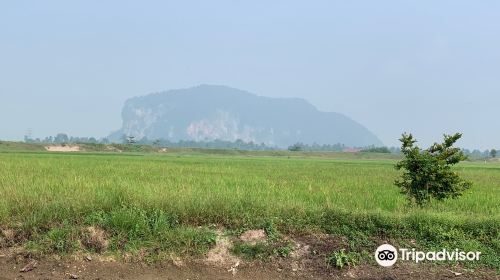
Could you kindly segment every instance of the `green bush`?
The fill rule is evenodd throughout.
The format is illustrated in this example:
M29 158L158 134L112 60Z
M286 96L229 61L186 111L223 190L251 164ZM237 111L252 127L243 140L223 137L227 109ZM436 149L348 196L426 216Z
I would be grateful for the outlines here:
M451 169L452 166L467 158L460 149L453 147L454 143L461 138L462 134L458 133L454 135L444 135L444 142L441 144L436 143L426 150L422 150L417 146L413 145L417 142L411 134L404 134L400 140L402 144L401 150L405 157L402 161L398 162L395 167L399 170L405 170L401 178L394 183L401 188L402 193L406 194L409 200L421 206L428 203L433 198L439 200L443 200L447 198L458 198L463 192L471 187L472 183L463 179Z

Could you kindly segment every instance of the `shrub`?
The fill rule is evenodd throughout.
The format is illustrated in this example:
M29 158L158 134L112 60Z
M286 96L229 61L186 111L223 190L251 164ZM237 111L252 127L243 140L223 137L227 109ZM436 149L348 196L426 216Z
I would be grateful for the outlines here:
M462 134L457 133L454 135L444 135L444 142L441 144L436 143L426 150L422 150L413 144L417 142L411 134L403 134L400 140L402 143L402 153L406 157L395 165L396 169L404 171L401 178L395 181L396 185L401 188L402 193L406 194L409 200L421 206L429 202L431 198L439 200L443 200L447 198L456 198L460 196L462 192L471 187L472 183L463 179L451 169L452 166L467 158L460 149L453 147L454 143L461 138Z

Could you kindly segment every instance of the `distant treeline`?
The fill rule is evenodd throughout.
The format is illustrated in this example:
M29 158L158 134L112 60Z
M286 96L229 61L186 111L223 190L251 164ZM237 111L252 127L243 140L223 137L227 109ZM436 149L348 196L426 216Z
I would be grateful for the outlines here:
M145 138L139 139L135 139L135 137L124 135L119 142L123 144L130 144L149 145L159 147L184 148L202 148L225 149L254 150L258 151L271 150L283 150L283 148L263 143L246 142L240 139L234 141L218 140L195 141L189 140L181 140L177 142L173 142L165 139L157 139L153 140ZM400 154L400 149L397 147L377 147L373 146L363 147L350 147L341 143L333 144L316 144L318 143L308 144L299 142L288 147L288 151L324 151L341 152L345 151L356 152L389 153L396 154ZM81 137L68 136L66 133L59 133L54 136L49 136L42 139L38 138L34 139L28 136L24 136L24 142L29 143L58 144L76 144L80 143L85 144L89 143L96 144L105 144L116 143L116 141L111 141L107 138ZM473 160L492 158L497 157L497 153L496 149L481 151L477 149L471 150L467 149L463 149L464 154Z
M295 144L288 147L288 151L328 151L341 152L345 151L354 152L382 153L389 153L400 154L400 148L390 147L391 148L385 147L378 147L374 146L362 147L350 147L340 143L334 144L321 144L314 143L310 145L299 142Z
M55 136L49 136L42 139L38 138L32 138L28 136L24 136L24 142L29 143L35 143L56 144L79 143L84 143L103 144L107 144L112 143L106 138L102 138L98 139L93 137L77 137L69 136L64 133L59 133Z
M255 143L251 141L247 142L239 139L234 141L218 140L203 141L181 140L177 142L173 142L168 140L162 139L151 140L146 138L136 141L130 140L130 138L126 140L125 139L124 143L134 143L146 145L151 145L160 147L181 148L199 148L222 149L228 149L251 150L259 151L268 150L279 150L279 148L275 146L266 145L265 143Z
M289 152L290 151L340 151L338 152L343 151L348 148L343 144L339 143L335 144L325 144L321 145L316 143L314 143L311 145L299 142L295 144L288 147Z
M497 156L497 150L495 149L481 151L476 149L472 150L472 151L468 149L462 149L463 153L471 159L475 160L479 159L496 158Z
M119 143L126 144L149 145L159 147L182 148L202 148L225 149L257 150L280 150L280 148L262 143L246 142L240 139L233 141L218 140L202 141L181 140L177 142L173 142L165 139L157 139L153 140L145 138L139 139L135 139L135 137L127 136L123 136ZM42 139L38 138L34 139L26 136L23 140L28 143L60 144L76 144L80 143L85 144L91 143L92 144L105 144L116 143L116 141L111 141L106 138L102 138L98 139L93 137L77 137L69 136L64 133L60 133L55 136L49 136Z
M146 138L138 139L132 136L128 136L124 135L118 143L126 144L149 145L159 147L182 148L202 148L225 149L254 150L283 150L283 148L263 143L246 142L240 139L234 141L218 140L192 141L194 140L182 140L175 142L164 139L156 139L154 140ZM77 144L79 143L86 144L90 143L95 144L105 144L116 143L116 141L111 141L107 138L81 137L68 136L66 133L60 133L54 136L49 136L42 139L37 138L33 139L29 137L25 137L25 142L30 143L61 144ZM316 143L310 144L297 143L287 148L291 151L330 151L341 152L352 148L340 143L334 144L318 144ZM376 152L377 147L364 147L360 148L354 148L356 152L365 149L369 152Z
M363 152L381 153L398 153L400 152L399 148L393 148L395 147L390 148L386 147L370 147L362 150L360 151ZM392 149L394 150L391 150Z

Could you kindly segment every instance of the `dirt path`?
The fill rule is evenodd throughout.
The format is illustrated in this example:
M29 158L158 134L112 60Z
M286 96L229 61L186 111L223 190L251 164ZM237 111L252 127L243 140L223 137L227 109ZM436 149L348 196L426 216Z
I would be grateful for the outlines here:
M277 263L268 263L264 264L256 262L240 264L234 274L226 268L209 265L198 262L185 263L181 266L177 266L171 263L149 265L142 263L127 263L114 261L92 260L59 260L49 259L37 260L37 265L33 270L23 273L19 271L33 260L27 259L0 257L0 280L13 279L88 279L92 280L113 279L123 279L127 280L140 279L148 280L159 279L187 279L191 280L202 279L213 280L217 279L248 280L273 279L376 279L384 280L405 279L500 279L496 272L492 270L479 270L473 271L459 270L462 274L456 275L449 268L442 266L405 266L401 265L390 269L365 265L342 271L334 269L326 270L320 270L313 268L294 271L290 268L284 267Z

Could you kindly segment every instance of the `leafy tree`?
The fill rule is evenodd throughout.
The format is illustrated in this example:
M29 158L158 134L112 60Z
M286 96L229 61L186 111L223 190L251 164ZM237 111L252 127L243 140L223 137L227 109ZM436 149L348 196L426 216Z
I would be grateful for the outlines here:
M497 154L497 150L496 149L492 149L490 152L490 156L493 158L495 158Z
M444 142L440 144L436 143L426 150L421 150L418 146L414 145L417 142L412 135L404 133L400 140L402 143L401 151L405 158L396 164L396 169L405 171L400 178L394 182L400 188L402 193L406 194L409 200L414 202L420 206L422 206L429 202L432 198L439 200L443 200L447 198L458 198L463 192L471 187L472 183L461 178L453 171L451 167L467 158L460 149L453 147L456 141L460 139L462 134L458 133L451 135L444 135Z
M69 138L67 134L63 133L58 133L55 138L54 141L56 143L65 143L69 142Z

